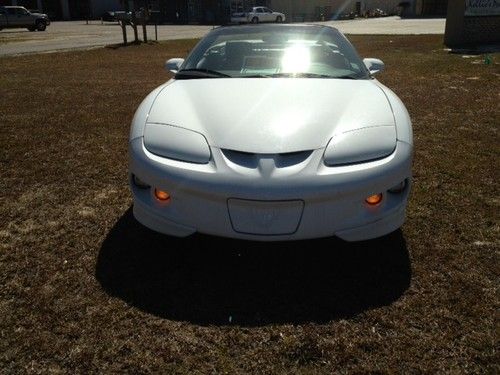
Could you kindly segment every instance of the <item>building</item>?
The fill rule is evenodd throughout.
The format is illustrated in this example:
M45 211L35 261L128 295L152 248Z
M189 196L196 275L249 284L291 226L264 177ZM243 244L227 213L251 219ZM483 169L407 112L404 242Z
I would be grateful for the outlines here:
M72 19L99 18L105 11L120 10L131 10L146 7L159 12L160 22L185 24L190 23L224 24L229 21L231 13L243 11L253 6L267 6L274 10L284 12L289 22L313 21L337 19L349 14L363 16L368 10L381 9L389 14L401 14L405 16L442 16L446 14L448 0L284 0L0 0L0 5L22 5L29 9L37 9L46 13L54 20L63 19Z
M52 20L61 20L93 18L99 18L106 10L120 10L125 9L122 0L0 0L0 5L16 5L23 6L28 9L36 10L48 14Z
M313 21L339 19L347 15L351 15L364 16L369 10L380 9L389 14L399 14L401 8L398 6L401 0L311 0L271 0L270 5L273 9L284 13L290 21Z
M427 16L431 17L436 16L441 16L445 17L447 13L448 5L448 0L415 0L415 6L414 11L416 16Z
M445 43L449 48L461 50L463 49L480 51L489 50L493 51L498 50L498 45L500 45L500 1L481 2L472 0L467 0L458 4L449 2L445 34Z
M243 11L253 6L269 6L271 1L267 0L156 0L162 20L166 22L183 23L193 23L224 24L229 22L231 13Z
M380 9L389 14L401 14L407 16L441 16L446 14L447 0L320 0L150 0L149 4L160 11L163 20L167 22L188 23L213 23L222 24L228 21L231 13L243 11L253 6L267 6L274 10L285 13L288 22L314 21L336 19L349 14L361 16L374 9ZM146 0L136 0L136 4L143 4ZM399 5L406 3L404 7Z
M269 5L275 10L284 12L289 20L296 21L310 21L338 19L350 14L359 16L363 16L371 10L380 9L390 15L400 15L410 17L422 17L445 16L449 0L348 0L270 0Z
M94 19L98 18L106 11L139 9L143 7L159 11L161 22L180 23L224 23L229 21L231 11L253 5L269 5L269 1L263 0L241 0L237 1L229 0L0 0L0 6L11 5L17 5L47 13L52 20L86 19L87 18Z

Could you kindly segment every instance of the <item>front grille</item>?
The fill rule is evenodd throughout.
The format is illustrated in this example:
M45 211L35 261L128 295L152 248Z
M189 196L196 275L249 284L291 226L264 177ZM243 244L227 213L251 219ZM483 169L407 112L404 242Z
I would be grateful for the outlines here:
M306 160L312 153L312 150L301 151L295 152L270 154L252 153L226 149L222 149L224 156L233 163L246 168L257 168L260 160L263 159L274 159L276 168L284 168L299 164Z

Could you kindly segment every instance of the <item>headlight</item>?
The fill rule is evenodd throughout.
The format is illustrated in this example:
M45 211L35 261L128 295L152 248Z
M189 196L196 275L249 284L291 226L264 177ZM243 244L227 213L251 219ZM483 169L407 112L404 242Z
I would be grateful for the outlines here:
M207 141L203 135L194 131L178 127L162 124L151 124L147 123L145 127L144 134L144 144L147 150L157 155L182 161L203 164L208 163L211 155L209 146Z
M396 146L396 133L395 126L380 126L363 128L340 134L332 137L325 151L324 156L325 164L330 166L359 163L377 159L390 155L394 150Z

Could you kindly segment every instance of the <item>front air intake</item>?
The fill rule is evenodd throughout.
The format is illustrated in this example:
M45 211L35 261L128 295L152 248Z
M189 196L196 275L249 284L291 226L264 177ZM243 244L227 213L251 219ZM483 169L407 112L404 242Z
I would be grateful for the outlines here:
M284 168L299 164L306 160L312 153L312 150L301 151L295 152L270 154L252 153L226 149L222 149L223 155L231 162L240 166L248 168L257 168L260 159L274 159L276 168Z

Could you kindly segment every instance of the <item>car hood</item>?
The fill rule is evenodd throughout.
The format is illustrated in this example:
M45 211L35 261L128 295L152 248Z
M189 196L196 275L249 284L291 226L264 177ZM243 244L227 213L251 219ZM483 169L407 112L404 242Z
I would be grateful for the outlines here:
M255 153L285 153L317 149L325 147L332 136L367 127L394 125L394 119L391 107L383 91L372 80L313 79L309 78L219 78L211 79L175 80L160 92L151 108L147 122L167 124L189 129L203 134L212 147Z

